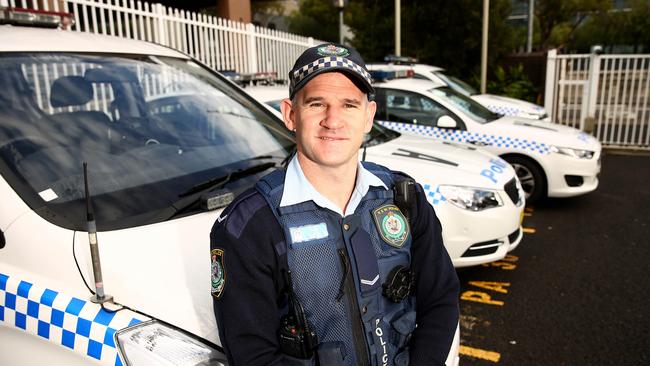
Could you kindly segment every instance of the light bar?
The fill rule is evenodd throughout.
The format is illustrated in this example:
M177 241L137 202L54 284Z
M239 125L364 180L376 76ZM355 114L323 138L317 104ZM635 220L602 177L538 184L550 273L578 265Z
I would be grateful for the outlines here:
M370 73L372 78L376 81L385 80L389 80L399 78L408 78L413 77L414 73L413 69L394 70L380 69L378 70L371 70Z
M416 58L404 56L388 55L384 57L384 61L387 62L395 64L414 64L418 62L418 59Z
M60 27L66 29L74 24L74 21L71 13L28 9L22 8L14 8L8 7L6 8L0 8L0 24L8 24L22 26L28 26L54 28Z

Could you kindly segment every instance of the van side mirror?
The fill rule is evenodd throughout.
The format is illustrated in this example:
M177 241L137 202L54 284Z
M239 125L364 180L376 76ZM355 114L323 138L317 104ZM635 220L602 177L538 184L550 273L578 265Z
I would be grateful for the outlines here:
M447 115L445 115L438 118L437 125L435 125L439 128L457 128L457 122L451 117Z

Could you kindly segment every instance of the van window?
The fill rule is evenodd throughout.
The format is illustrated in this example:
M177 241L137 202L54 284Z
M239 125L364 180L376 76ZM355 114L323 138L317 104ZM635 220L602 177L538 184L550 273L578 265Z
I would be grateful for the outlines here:
M32 53L3 55L0 61L0 173L31 208L55 224L72 229L84 229L85 210L82 162L87 162L89 184L98 225L103 230L123 228L161 221L188 189L213 178L244 170L266 161L281 161L289 154L294 144L290 135L270 113L221 77L190 60L171 57ZM250 187L255 176L226 186L236 191Z

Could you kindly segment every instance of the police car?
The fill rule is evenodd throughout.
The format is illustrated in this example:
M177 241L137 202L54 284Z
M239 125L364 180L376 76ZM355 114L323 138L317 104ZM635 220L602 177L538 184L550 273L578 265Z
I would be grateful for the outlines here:
M280 128L270 113L229 81L184 54L162 46L120 38L57 30L0 24L0 194L0 365L226 365L213 313L210 282L209 231L225 204L288 157L294 145L293 137ZM150 101L190 91L211 97L193 100L192 109L183 108L182 101L161 106ZM41 12L30 15L44 22L56 16Z
M389 70L396 71L409 71L413 78L418 79L429 80L439 85L447 86L451 88L455 91L471 98L495 113L507 116L513 116L545 121L550 123L550 118L544 107L525 101L509 97L501 96L490 94L481 94L473 87L457 77L447 74L444 69L440 67L417 63L416 59L405 57L388 57L384 60L392 62L388 64L369 64L368 67L371 71Z
M443 241L455 267L473 266L501 259L510 251L516 248L522 240L521 219L525 202L524 193L512 168L503 160L496 156L473 147L449 142L433 142L425 138L399 133L375 124L367 137L359 157L406 173L422 185L441 222L443 229ZM283 118L278 112L280 102L289 95L287 86L251 87L244 89L256 98L275 108L279 118Z
M287 158L295 146L293 139L267 110L228 80L183 54L162 46L120 38L59 30L0 25L0 198L0 365L227 365L216 329L208 278L221 278L210 266L208 232L226 204ZM1 19L46 24L62 22L63 15L40 11L28 14L3 12ZM457 365L459 337L457 333L448 365ZM189 103L180 95L200 95Z
M507 160L515 169L530 204L545 196L556 197L574 196L591 192L597 188L600 168L601 144L596 138L582 131L562 125L511 116L501 116L490 111L472 99L447 86L437 85L428 80L398 78L375 83L377 107L376 120L381 125L400 132L432 138L443 141L468 144L482 148Z

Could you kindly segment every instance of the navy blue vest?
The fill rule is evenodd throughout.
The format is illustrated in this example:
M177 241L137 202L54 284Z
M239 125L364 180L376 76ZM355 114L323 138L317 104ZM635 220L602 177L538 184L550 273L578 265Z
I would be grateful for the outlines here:
M364 167L381 179L390 190L371 186L353 214L343 218L337 213L318 206L312 201L279 208L284 185L285 171L279 170L267 175L257 183L256 188L266 199L284 231L286 241L275 248L281 264L284 259L292 273L294 292L304 308L308 319L316 331L319 342L317 353L321 366L340 365L408 365L408 340L415 327L415 299L411 296L400 302L393 302L382 294L382 287L391 271L398 265L410 267L411 257L411 234L407 221L393 202L393 176L389 169L364 161Z

